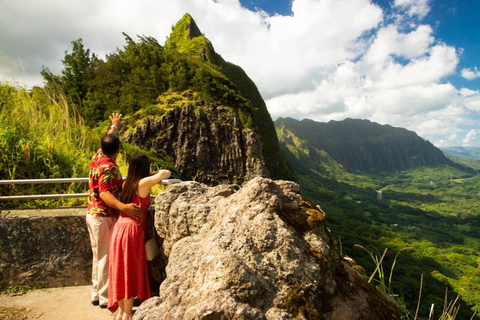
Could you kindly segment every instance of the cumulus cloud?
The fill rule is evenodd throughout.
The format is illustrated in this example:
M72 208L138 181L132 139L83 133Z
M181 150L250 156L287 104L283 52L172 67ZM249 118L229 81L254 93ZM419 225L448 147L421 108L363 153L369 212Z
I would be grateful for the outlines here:
M420 18L424 18L429 12L430 11L429 0L395 0L394 3L394 7L398 7L406 11L410 18L411 17L417 16Z
M477 134L478 136L479 131L474 129L471 129L466 135L462 142L466 146L471 146L478 143L478 139Z
M216 51L229 61L242 67L257 85L273 118L281 117L308 118L318 121L341 120L348 117L366 119L412 130L439 146L476 143L480 136L472 133L480 118L480 92L464 88L456 88L447 81L448 77L456 73L461 50L436 39L433 28L422 21L430 13L429 0L393 0L388 15L370 0L292 0L292 14L287 16L277 15L270 16L262 11L251 11L243 8L238 0L160 0L116 1L112 0L73 2L54 0L2 0L0 4L0 47L11 70L0 70L0 81L12 78L12 74L29 85L41 84L40 70L43 64L55 73L61 73L64 52L71 49L71 41L82 38L85 46L101 57L125 45L122 31L131 36L142 35L155 37L162 44L171 31L171 27L187 12L191 14L201 30L212 42ZM469 80L479 77L480 72L475 68L462 70L461 75Z
M473 70L469 68L465 68L461 70L461 76L468 80L474 80L478 78L480 78L480 71L475 66Z

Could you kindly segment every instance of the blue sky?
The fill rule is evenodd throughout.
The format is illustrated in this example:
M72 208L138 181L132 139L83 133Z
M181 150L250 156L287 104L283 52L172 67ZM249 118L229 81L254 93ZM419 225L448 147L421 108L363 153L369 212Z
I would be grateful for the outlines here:
M411 130L439 147L456 146L480 147L480 23L477 17L480 12L480 0L256 0L101 0L68 1L60 0L0 0L0 56L4 61L0 66L0 81L29 87L43 84L40 72L43 66L60 75L65 51L69 51L73 40L82 38L85 46L101 58L125 45L124 32L133 38L138 35L155 37L162 45L171 32L171 28L185 13L189 13L223 58L242 67L257 86L273 119L280 117L306 118L324 122L349 118L365 119Z
M239 2L245 7L253 11L260 9L265 11L271 15L277 14L284 15L292 15L292 0L261 0L255 1L243 0Z

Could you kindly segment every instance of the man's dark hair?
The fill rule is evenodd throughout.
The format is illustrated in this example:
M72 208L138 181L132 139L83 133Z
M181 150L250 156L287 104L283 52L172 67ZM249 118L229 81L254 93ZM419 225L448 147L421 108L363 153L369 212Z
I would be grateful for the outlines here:
M104 155L111 156L115 155L115 154L119 149L121 144L119 139L116 135L112 134L106 134L101 140L101 148L104 154Z

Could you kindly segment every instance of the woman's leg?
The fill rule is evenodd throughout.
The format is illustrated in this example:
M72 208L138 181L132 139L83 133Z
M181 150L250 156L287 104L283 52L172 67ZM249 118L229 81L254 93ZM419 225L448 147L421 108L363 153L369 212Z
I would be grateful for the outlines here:
M123 310L125 314L131 317L133 314L133 309L134 297L129 298L131 299L124 299L123 302L124 309Z
M119 307L118 312L116 318L117 319L121 319L123 318L124 310L124 300L122 299L117 302Z

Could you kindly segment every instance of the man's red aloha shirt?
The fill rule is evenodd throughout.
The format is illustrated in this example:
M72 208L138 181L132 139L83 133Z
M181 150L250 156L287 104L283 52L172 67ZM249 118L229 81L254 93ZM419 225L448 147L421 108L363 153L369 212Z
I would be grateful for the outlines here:
M108 157L104 155L100 148L94 156L93 156L90 164L89 185L89 190L87 212L96 217L118 217L119 211L108 206L99 196L106 192L110 192L118 199L120 199L122 185L123 183L123 179L117 164Z

